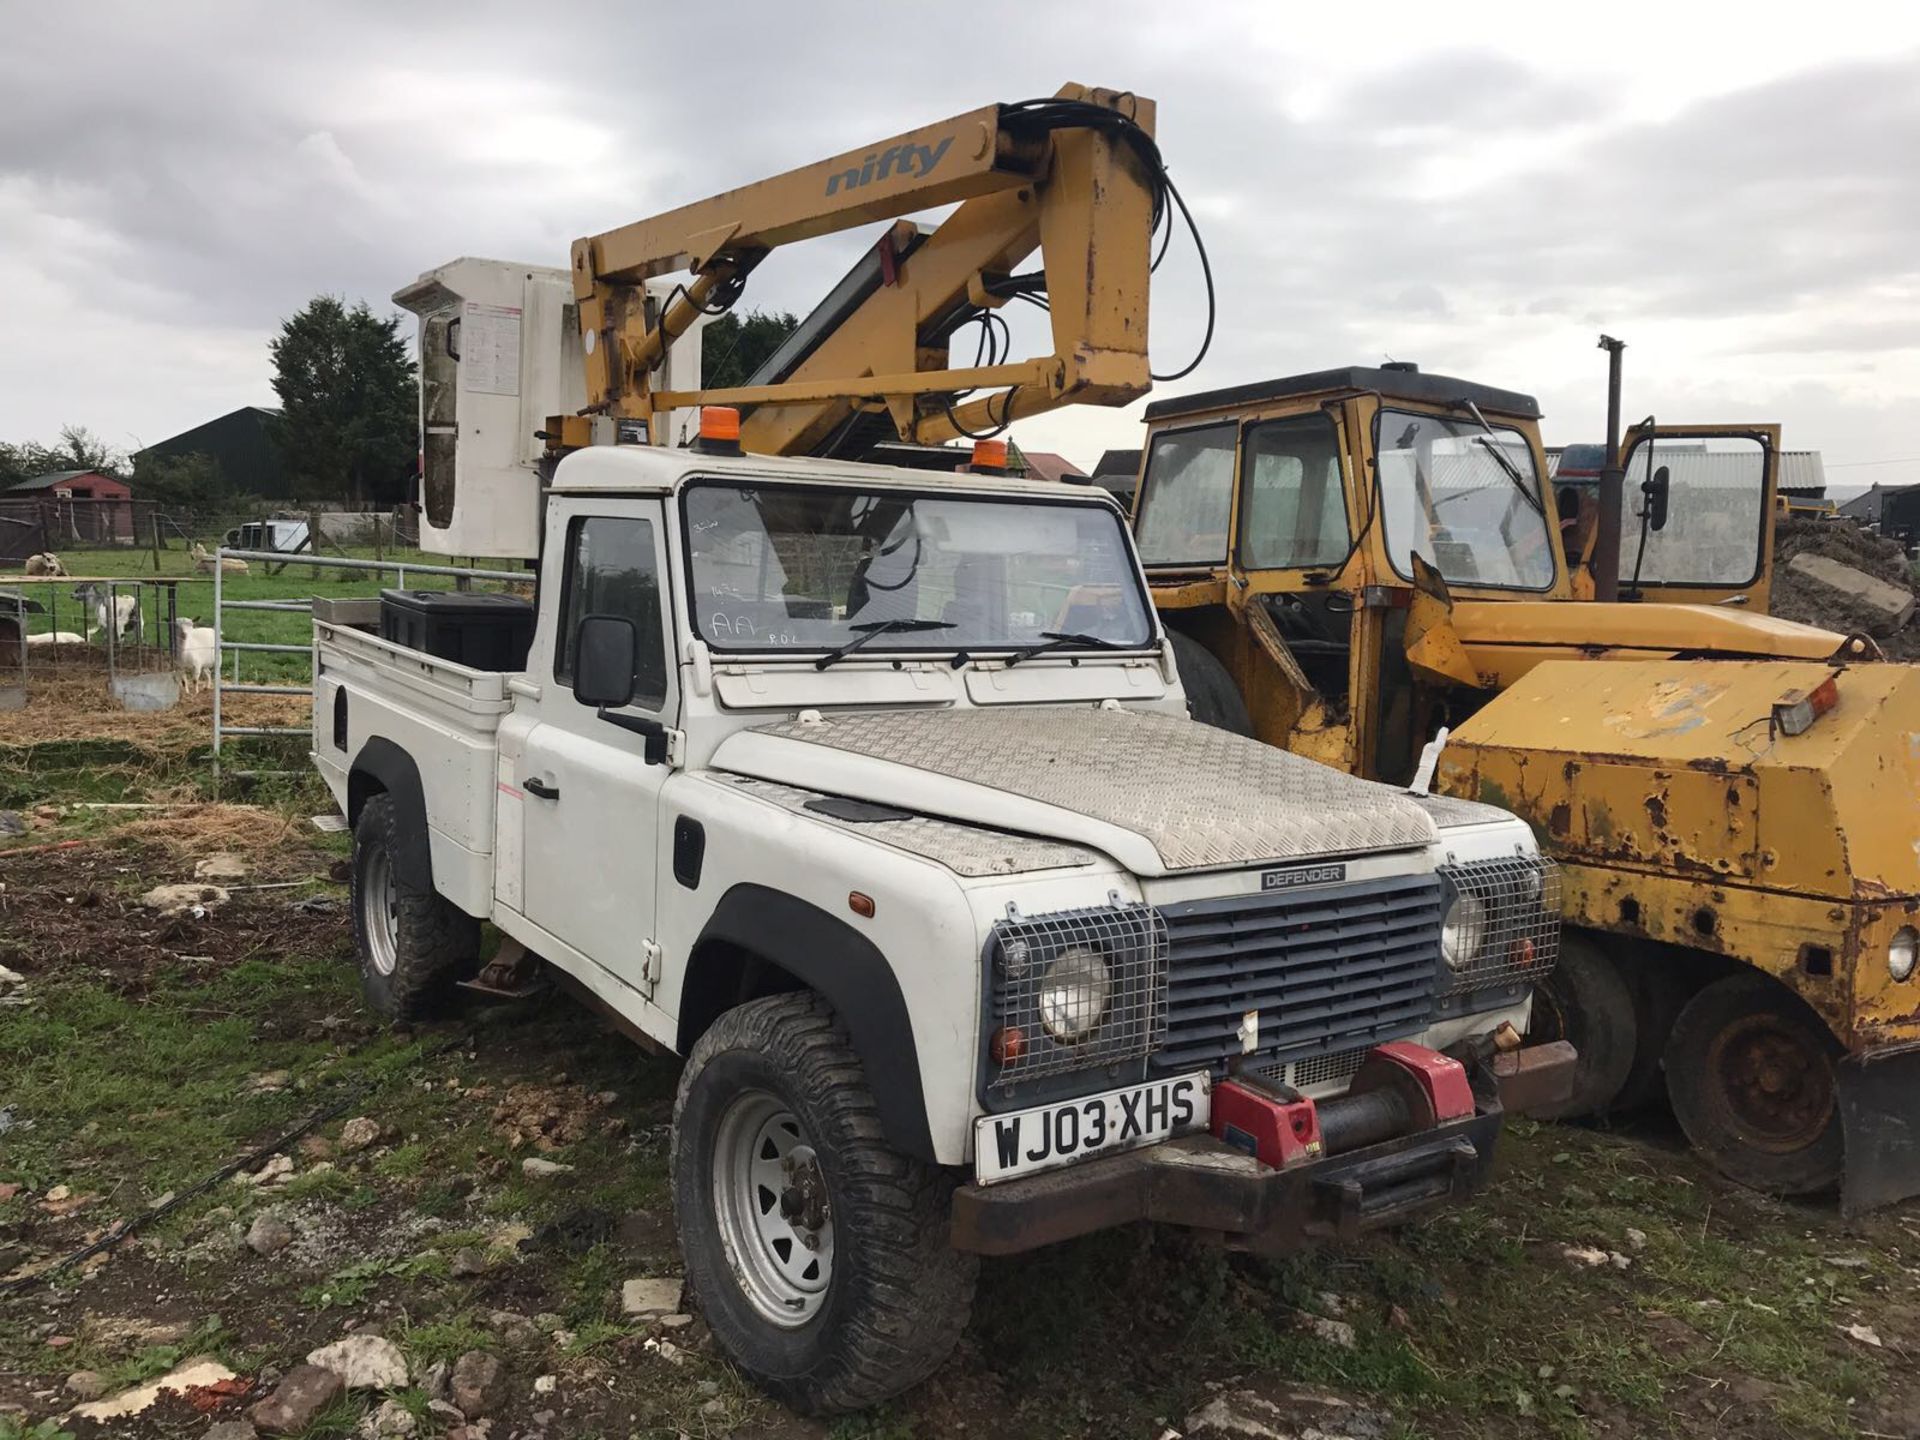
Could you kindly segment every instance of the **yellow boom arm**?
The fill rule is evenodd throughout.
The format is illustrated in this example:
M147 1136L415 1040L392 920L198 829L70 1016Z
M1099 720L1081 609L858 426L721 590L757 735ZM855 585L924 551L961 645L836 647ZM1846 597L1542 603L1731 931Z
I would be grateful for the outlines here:
M1124 404L1148 390L1147 307L1151 248L1161 195L1152 102L1130 94L1069 85L1049 101L1017 106L993 105L574 243L571 264L585 359L587 413L650 421L663 411L705 403L743 407L743 447L758 453L806 453L862 411L885 409L902 438L928 444L1072 403ZM733 302L755 265L778 246L957 202L957 208L929 235L904 222L891 227L876 246L877 282L810 338L810 349L774 383L709 391L655 391L650 381L667 349L702 313ZM969 368L951 368L946 341L957 326L1003 304L1017 289L1044 290L1051 314L1052 354ZM692 275L664 306L647 299L645 280L683 270ZM1008 278L1038 248L1044 274ZM666 426L649 424L649 434L664 441Z

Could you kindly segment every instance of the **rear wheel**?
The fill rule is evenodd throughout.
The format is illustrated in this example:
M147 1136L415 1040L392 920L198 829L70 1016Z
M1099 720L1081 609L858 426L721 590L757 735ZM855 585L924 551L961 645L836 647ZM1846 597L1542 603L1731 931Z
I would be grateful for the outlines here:
M1578 1054L1571 1094L1565 1101L1529 1111L1537 1119L1570 1119L1603 1113L1615 1102L1627 1080L1634 1061L1637 1028L1633 995L1615 962L1591 937L1570 929L1563 933L1558 961L1550 976L1535 986L1527 1038L1532 1044L1564 1040L1571 1042Z
M675 1103L673 1195L689 1284L717 1341L729 1359L777 1398L806 1412L831 1413L867 1408L903 1391L937 1369L957 1342L970 1312L977 1262L947 1244L952 1179L939 1168L899 1153L886 1144L859 1059L833 1011L817 996L797 992L754 1001L723 1014L692 1048Z
M405 882L396 865L397 821L392 799L383 793L367 799L356 822L351 877L351 904L365 999L371 1008L390 1021L403 1022L426 1018L443 1009L451 999L455 982L479 958L480 924L430 888L422 890Z
M1830 1190L1841 1180L1845 1143L1838 1109L1835 1062L1842 1050L1815 1014L1797 997L1766 976L1750 973L1728 977L1705 987L1680 1011L1664 1055L1668 1087L1677 1119L1695 1147L1724 1174L1742 1185L1775 1194L1798 1195Z
M1168 637L1171 642L1179 675L1187 696L1191 719L1251 738L1253 731L1250 716L1244 701L1226 668L1213 654L1197 641L1177 631L1168 630Z
M1697 982L1681 971L1670 952L1662 953L1650 950L1628 967L1626 976L1635 1008L1635 1050L1629 1073L1612 1106L1617 1111L1636 1110L1652 1104L1660 1098L1665 1088L1664 1054L1675 1021Z

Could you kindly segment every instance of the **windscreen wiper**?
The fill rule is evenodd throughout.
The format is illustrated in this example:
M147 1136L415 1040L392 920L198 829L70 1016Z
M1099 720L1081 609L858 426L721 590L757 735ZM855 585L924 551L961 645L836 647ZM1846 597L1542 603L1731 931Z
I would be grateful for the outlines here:
M1521 495L1536 512L1544 517L1545 512L1542 502L1529 489L1519 471L1501 449L1494 431L1481 412L1477 404L1469 398L1456 402L1456 407L1467 409L1486 434L1475 438L1496 461Z
M859 624L847 627L856 633L856 638L822 656L814 662L815 668L822 671L859 650L870 641L883 634L954 629L953 623L928 619L899 618Z
M1009 667L1044 653L1068 646L1106 650L1137 648L1107 638L1083 633L1043 631L1039 633L1046 643L1025 647L1011 654L1005 663Z

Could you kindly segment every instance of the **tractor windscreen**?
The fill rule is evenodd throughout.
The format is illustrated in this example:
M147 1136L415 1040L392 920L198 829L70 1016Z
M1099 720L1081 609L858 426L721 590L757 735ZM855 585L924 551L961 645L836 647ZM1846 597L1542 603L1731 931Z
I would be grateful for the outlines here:
M1150 566L1202 566L1223 564L1227 557L1228 533L1233 501L1233 473L1238 425L1228 423L1161 432L1152 441L1138 499L1135 535L1143 564Z
M1157 643L1151 614L1119 514L1104 504L1002 498L987 494L746 484L695 482L682 495L693 622L715 650L810 652L860 649L867 653L1053 649L1143 649Z
M1534 590L1549 590L1556 576L1548 517L1531 448L1522 432L1499 424L1485 428L1471 415L1455 418L1383 408L1376 419L1375 448L1380 499L1389 559L1401 576L1412 579L1411 554L1418 553L1448 581L1459 585Z

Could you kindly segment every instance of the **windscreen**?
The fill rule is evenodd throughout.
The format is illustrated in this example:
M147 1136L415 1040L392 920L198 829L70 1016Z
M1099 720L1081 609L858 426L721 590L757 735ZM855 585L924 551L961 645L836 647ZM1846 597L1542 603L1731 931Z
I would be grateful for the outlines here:
M1640 584L1742 585L1752 582L1759 573L1765 498L1766 447L1757 439L1745 436L1644 440L1634 446L1625 464L1620 557L1623 582L1632 583L1637 565ZM1644 483L1663 468L1668 474L1667 522L1657 531L1647 527L1644 555L1641 551L1642 518L1647 506Z
M1457 419L1382 408L1376 421L1375 446L1385 534L1390 561L1403 577L1412 578L1411 554L1418 553L1450 583L1543 591L1554 583L1554 564L1547 519L1530 445L1520 430L1496 425L1484 428L1468 414Z
M1080 634L1110 645L1143 648L1154 643L1154 630L1120 516L1108 506L968 495L710 482L692 485L682 495L694 619L700 633L716 650L823 651L867 637L861 653L904 650L949 652L1012 649L1043 643L1048 634ZM869 634L891 622L909 622L915 628Z
M1142 560L1145 565L1216 565L1225 563L1233 492L1233 473L1237 426L1231 423L1162 433L1153 438L1142 482L1134 532Z

